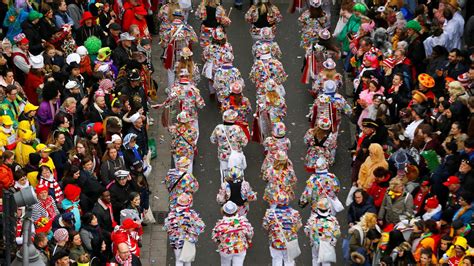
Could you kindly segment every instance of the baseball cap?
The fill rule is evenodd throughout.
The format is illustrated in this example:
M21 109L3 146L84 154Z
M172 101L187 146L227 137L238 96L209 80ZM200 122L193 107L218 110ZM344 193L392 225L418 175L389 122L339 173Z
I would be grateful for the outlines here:
M456 176L451 176L446 180L447 181L442 183L444 184L442 185L447 186L455 184L460 184L460 181L458 177Z

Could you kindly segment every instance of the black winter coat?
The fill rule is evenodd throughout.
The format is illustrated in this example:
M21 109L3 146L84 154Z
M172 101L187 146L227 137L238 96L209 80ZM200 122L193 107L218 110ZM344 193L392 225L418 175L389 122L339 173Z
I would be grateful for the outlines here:
M377 211L374 205L372 197L369 196L368 198L364 200L361 204L357 204L353 201L349 207L348 214L348 223L352 223L355 224L360 221L360 219L365 213L369 212L373 213L377 213Z
M35 26L35 24L32 24L28 19L21 24L23 31L29 41L29 52L33 54L33 55L37 55L41 53L44 50L42 44L42 37L40 27L38 22Z
M116 221L120 221L120 211L124 209L127 204L129 200L129 194L132 192L138 192L138 190L133 182L127 182L125 186L121 186L116 180L110 187L109 189L111 196L111 201L113 209L115 222Z

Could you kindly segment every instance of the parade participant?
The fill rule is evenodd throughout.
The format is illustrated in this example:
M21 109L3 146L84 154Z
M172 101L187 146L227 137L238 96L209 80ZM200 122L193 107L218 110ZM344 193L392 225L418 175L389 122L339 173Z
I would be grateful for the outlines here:
M277 205L276 198L280 193L286 193L286 197L290 200L294 199L294 186L296 185L297 179L292 163L285 151L280 150L275 153L274 160L274 164L270 168L266 169L262 177L263 180L267 183L264 194L263 199L268 202L272 206Z
M185 262L179 259L185 242L195 245L198 240L198 236L204 231L205 225L203 221L195 210L190 207L192 207L193 199L191 195L183 192L178 198L177 203L178 205L169 212L165 220L164 227L168 234L171 247L173 248L176 260L176 266L190 266L192 262Z
M229 172L225 179L225 183L222 183L218 193L216 199L219 204L224 205L227 201L231 201L235 203L238 207L238 212L239 216L246 216L249 211L249 201L257 201L257 193L253 191L249 183L244 180L244 171L237 167L232 167Z
M193 170L193 162L195 154L197 150L197 146L198 134L197 129L193 127L191 122L191 118L188 112L184 111L177 115L177 119L178 123L169 127L168 130L170 132L172 140L171 143L171 150L173 157L174 162L175 166L181 157L189 158L191 162L187 172L191 174Z
M324 89L322 94L317 97L314 102L310 109L309 117L311 122L311 127L314 127L321 117L325 118L329 118L331 125L331 131L336 134L339 130L341 118L341 113L348 115L348 116L352 114L352 109L343 96L337 93L337 83L332 80L326 80L323 85Z
M239 83L243 89L244 85L244 81L238 68L233 65L234 55L230 52L226 52L222 58L222 64L217 68L213 78L213 86L216 92L218 101L219 104L223 104L226 99L228 98L232 91L231 86L235 83Z
M267 209L263 220L262 226L268 233L270 247L269 247L273 265L281 265L290 266L295 265L294 257L288 257L288 243L297 240L297 231L301 228L302 224L300 213L291 207L289 206L290 196L285 191L281 191L273 195L275 199L274 203L276 206Z
M221 265L231 266L229 265L238 266L243 266L247 250L252 244L252 240L254 233L253 228L245 216L238 216L238 207L233 201L227 201L222 208L222 210L224 217L218 221L212 231L212 240L218 245L218 249L221 259Z
M230 56L229 53L233 54L233 50L232 45L228 42L226 34L222 27L217 27L212 37L212 41L209 45L204 48L202 55L203 61L205 61L202 72L203 72L203 76L207 78L209 82L208 86L211 98L214 98L216 92L214 86L213 87L215 73L220 66L224 63L224 57L228 57L225 60L228 63L233 61L233 56Z
M277 6L272 4L267 0L260 0L252 4L252 5L245 15L245 20L251 24L250 34L254 40L258 39L261 29L267 27L271 27L274 35L276 31L276 24L282 21L282 16Z
M317 212L317 207L318 201L322 198L328 198L332 214L334 215L341 210L339 205L335 207L335 203L339 202L337 195L340 189L340 183L337 177L332 173L327 172L329 166L327 162L324 158L319 158L315 164L315 172L308 178L306 182L306 186L299 200L299 206L303 208L310 203L312 212Z
M192 174L187 172L189 167L192 162L191 160L185 157L181 157L176 164L176 168L170 169L167 174L165 178L165 185L169 193L168 199L169 201L169 208L171 209L176 206L178 197L183 193L187 193L192 195L193 193L197 192L199 188L199 184L197 178Z
M198 65L192 60L193 53L188 47L184 47L181 52L181 56L180 60L176 63L175 70L175 75L179 75L180 74L182 69L187 69L188 72L190 76L189 79L194 82L195 86L199 83L200 79L200 74Z
M264 51L268 50L267 46L271 47L270 48L272 58L280 59L282 54L281 50L278 44L274 39L275 37L271 27L265 27L260 30L260 35L257 40L256 40L252 46L252 53L254 57L254 59L260 58L260 57L267 52Z
M268 80L264 85L265 87L264 94L257 97L257 107L254 116L254 124L252 133L252 137L254 141L261 142L267 138L271 134L271 130L274 124L279 122L283 122L283 120L286 116L287 112L287 107L285 99L278 91L279 86L271 80Z
M322 93L326 92L325 84L327 80L331 80L335 82L336 86L334 89L334 92L337 92L338 89L342 88L342 75L336 71L336 62L331 58L327 58L322 64L322 69L317 73L313 73L318 75L315 77L311 87L310 93L315 99Z
M200 3L196 12L196 16L202 21L201 28L200 38L199 39L201 48L205 49L204 48L211 44L211 40L214 35L216 30L220 27L226 27L230 25L231 21L226 12L224 8L221 4L220 0L207 0Z
M331 263L336 263L336 257L335 255L336 251L335 247L338 239L341 233L339 224L335 216L331 212L330 203L327 198L321 198L317 203L317 209L312 211L310 216L304 228L305 234L310 238L312 249L312 265L315 266L319 265L326 266L331 265Z
M223 123L216 126L211 135L210 140L212 144L217 144L218 148L218 157L220 164L220 168L221 182L222 184L229 168L228 164L232 154L235 153L241 153L243 157L242 149L248 144L248 140L244 132L241 127L235 124L237 120L238 116L237 112L231 109L229 109L222 114ZM243 169L245 169L246 165L239 166Z
M222 112L231 109L237 112L238 116L235 124L241 127L245 134L248 139L250 139L250 134L248 126L247 117L252 111L250 102L247 97L243 96L242 91L243 88L240 82L235 82L230 85L230 92L224 100L221 107Z
M326 29L320 29L318 35L319 41L306 49L304 65L303 70L303 74L301 80L302 83L307 84L310 80L314 80L313 81L314 90L319 89L316 87L321 86L321 81L324 81L326 79L334 79L340 83L341 83L342 78L334 69L330 69L332 66L325 61L332 58L337 59L340 55L339 48L335 45L330 32ZM326 71L323 74L319 75L322 70ZM338 84L340 88L343 84ZM312 90L310 91L315 93L317 92ZM315 85L314 82L318 82ZM326 62L326 65L323 64Z
M328 20L328 16L321 7L321 0L313 0L309 2L309 9L303 12L298 19L299 24L301 28L301 40L300 45L305 51L309 49L314 45L318 43L318 34L321 30L326 29L329 25L330 21Z
M167 71L168 77L168 88L171 88L175 80L174 68L175 64L179 61L181 57L180 53L184 47L191 47L194 42L197 42L197 36L193 28L189 25L183 22L183 11L180 9L175 9L173 13L173 20L169 28L164 32L162 41L161 45L164 49L164 53L162 57L164 61L164 67Z
M171 27L171 24L174 19L174 12L176 9L180 9L179 4L177 0L169 0L161 6L159 11L157 15L158 19L160 22L159 34L160 40L160 45L164 41L166 32L168 32Z
M182 69L180 75L179 82L174 85L171 89L166 100L162 104L152 105L153 108L158 108L164 106L171 109L170 111L176 115L183 111L187 111L191 117L193 125L199 132L198 115L198 109L202 109L205 105L203 98L201 97L199 89L190 81L189 77L189 73L186 69Z
M282 122L278 122L273 125L272 132L271 136L269 136L264 140L263 144L265 156L264 162L263 160L260 173L261 177L266 170L273 166L275 158L277 152L280 151L288 152L291 146L291 141L286 135L286 125Z
M304 137L304 142L308 147L305 158L305 167L308 172L314 172L316 162L319 158L323 158L327 161L329 165L333 165L335 158L335 153L337 146L336 133L331 132L331 122L329 118L321 117L318 122L316 127L308 129Z
M286 80L288 76L284 69L283 64L277 59L272 56L271 46L267 45L263 45L261 48L261 54L254 62L249 76L252 82L258 87L259 87L270 79L272 79L278 84L283 84Z

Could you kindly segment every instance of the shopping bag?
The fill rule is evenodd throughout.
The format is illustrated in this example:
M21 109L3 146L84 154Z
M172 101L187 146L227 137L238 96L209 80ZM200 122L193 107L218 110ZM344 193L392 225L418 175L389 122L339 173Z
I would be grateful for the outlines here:
M344 209L344 207L340 200L336 197L332 198L328 196L329 197L327 197L331 205L333 210L337 213L343 211Z
M153 159L157 157L157 151L156 140L154 139L148 139L148 144L151 156L150 158Z
M195 258L196 251L195 244L185 240L183 245L182 250L180 255L179 260L183 262L193 262Z
M356 186L352 186L347 196L346 202L346 206L348 206L352 203L353 199L353 195L354 193L358 188Z
M344 17L340 16L337 23L333 33L334 34L332 35L337 37L339 35L346 24L347 22Z
M147 224L152 224L156 223L156 220L151 209L151 207L149 207L147 211L144 215L143 222Z
M241 169L244 170L245 170L247 166L246 162L246 158L243 152L242 151L238 151L231 149L230 155L228 161L228 168L236 167Z
M319 250L318 263L327 263L331 262L335 263L336 261L336 251L334 246L328 241L320 240L319 246Z
M204 65L202 71L203 76L204 76L208 79L213 79L212 71L213 69L213 62L210 60L208 60Z
M287 253L288 258L290 261L293 260L298 257L301 253L300 247L299 246L298 239L296 239L286 243Z

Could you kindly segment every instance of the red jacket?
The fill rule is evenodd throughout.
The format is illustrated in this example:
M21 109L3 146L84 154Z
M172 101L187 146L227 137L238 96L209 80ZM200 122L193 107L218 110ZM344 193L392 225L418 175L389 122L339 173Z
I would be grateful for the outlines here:
M386 191L387 191L388 187L388 183L390 179L390 175L387 175L384 179L380 181L377 178L376 181L372 183L372 185L367 191L369 195L373 197L375 208L379 209L381 205Z
M38 99L38 95L37 90L40 85L44 83L44 78L41 74L40 76L34 74L30 71L27 75L26 79L25 84L24 90L29 102L37 106L39 105Z
M0 164L0 197L3 196L3 189L7 189L13 186L14 184L14 180L12 171L6 164L2 164L1 166Z

